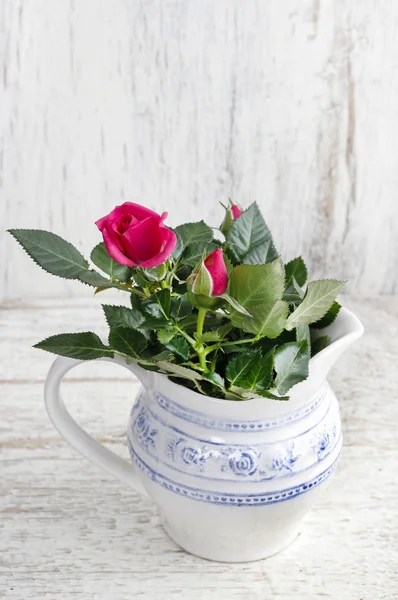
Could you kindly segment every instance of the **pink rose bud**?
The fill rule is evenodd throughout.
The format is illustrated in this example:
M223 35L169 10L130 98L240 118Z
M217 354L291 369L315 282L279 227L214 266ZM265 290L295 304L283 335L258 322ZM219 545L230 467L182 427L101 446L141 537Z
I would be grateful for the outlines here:
M211 253L201 264L197 272L192 285L192 291L194 294L206 296L220 296L226 291L228 284L228 272L224 260L222 248L219 248Z
M226 212L225 217L220 229L225 236L228 232L232 225L233 221L237 219L243 212L241 208L238 205L234 204L230 200L230 205L226 208Z
M171 254L176 246L177 238L174 232L164 226L163 222L167 217L168 213L164 212L161 216L155 212L141 205L129 202L119 205L111 213L96 222L97 227L101 231L106 248L110 256L119 264L132 267L139 266L143 268L152 268L164 263Z

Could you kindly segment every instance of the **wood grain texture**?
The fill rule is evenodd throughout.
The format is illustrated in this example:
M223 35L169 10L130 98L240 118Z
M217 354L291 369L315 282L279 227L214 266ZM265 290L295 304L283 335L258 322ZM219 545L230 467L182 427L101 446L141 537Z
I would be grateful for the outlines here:
M296 600L395 600L398 596L398 511L397 386L395 365L398 359L398 310L395 298L359 299L347 298L346 303L364 322L366 333L364 338L334 369L331 382L341 402L344 437L343 459L322 501L309 515L298 540L284 552L270 559L249 564L228 565L208 562L183 553L162 531L155 506L118 484L77 455L60 437L50 424L43 406L43 382L52 357L29 347L33 340L67 327L82 328L101 320L100 307L90 306L85 299L33 302L28 309L18 305L0 313L0 577L0 597L12 600L68 599L97 600L129 600L133 598L168 600L234 600L249 599ZM128 454L124 439L127 416L139 383L125 378L125 371L114 366L92 363L79 368L64 384L64 394L69 408L77 420L99 440L125 458Z
M78 284L57 280L39 272L4 231L5 227L49 228L73 241L85 253L100 239L93 222L117 204L130 199L170 213L169 224L204 218L217 227L222 217L218 202L231 196L245 206L257 199L273 231L277 244L286 260L300 253L308 260L313 276L334 276L352 280L349 289L357 294L396 293L398 284L398 204L397 200L398 74L394 61L398 50L398 4L393 0L291 0L279 1L199 0L95 0L58 2L17 0L1 0L0 13L0 301L34 294L41 297L81 295Z

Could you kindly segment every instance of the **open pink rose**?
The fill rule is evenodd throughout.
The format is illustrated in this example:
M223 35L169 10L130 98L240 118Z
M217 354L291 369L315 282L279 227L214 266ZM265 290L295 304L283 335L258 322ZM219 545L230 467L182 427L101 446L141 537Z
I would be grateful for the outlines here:
M126 202L116 207L110 214L96 221L97 228L101 231L106 248L110 256L119 264L132 267L139 266L145 268L152 268L164 263L174 250L178 238L171 230L164 226L163 222L167 217L168 213L164 212L161 216L146 207L130 202Z
M228 286L228 272L224 260L222 248L219 248L211 253L201 264L197 272L192 285L192 291L194 294L198 294L206 296L218 296L223 294L226 290Z

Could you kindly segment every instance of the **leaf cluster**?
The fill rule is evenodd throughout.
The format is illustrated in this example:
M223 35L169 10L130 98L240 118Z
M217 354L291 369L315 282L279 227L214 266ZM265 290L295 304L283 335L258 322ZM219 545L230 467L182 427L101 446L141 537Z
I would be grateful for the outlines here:
M153 269L130 268L116 263L109 255L102 242L93 249L89 262L72 244L47 231L14 229L9 231L35 262L50 274L69 279L73 279L95 288L95 293L112 288L126 292L130 297L129 306L104 304L102 309L110 330L106 343L92 332L58 334L39 342L36 347L61 355L86 360L119 355L148 369L164 373L173 381L204 394L231 400L244 400L257 397L286 401L290 389L308 377L310 357L324 349L328 342L327 333L321 331L333 323L341 307L335 299L345 282L333 280L307 281L307 267L300 256L284 265L277 251L271 234L257 206L253 204L232 222L223 242L214 237L213 230L202 221L181 225L175 229L178 242L167 262ZM218 247L222 247L229 276L228 290L209 308L200 308L190 290L190 282L202 259Z

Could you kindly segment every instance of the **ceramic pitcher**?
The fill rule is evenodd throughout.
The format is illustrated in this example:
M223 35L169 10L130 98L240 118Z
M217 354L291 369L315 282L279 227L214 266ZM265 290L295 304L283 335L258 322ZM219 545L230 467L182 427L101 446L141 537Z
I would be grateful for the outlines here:
M188 552L211 560L233 562L249 561L267 557L278 552L290 544L298 534L303 518L316 501L336 468L342 447L342 433L338 402L326 379L331 368L340 355L363 333L363 326L351 312L343 308L334 323L321 333L329 336L330 344L311 359L309 379L292 388L289 401L277 401L263 398L244 401L229 401L204 396L171 382L165 375L145 370L136 365L128 365L120 358L106 359L125 367L140 379L142 387L132 407L127 430L127 439L132 465L115 455L92 438L77 425L66 410L60 396L60 382L67 372L82 361L59 357L51 367L45 384L45 402L50 419L67 441L85 457L156 503L161 513L164 528L173 540Z

